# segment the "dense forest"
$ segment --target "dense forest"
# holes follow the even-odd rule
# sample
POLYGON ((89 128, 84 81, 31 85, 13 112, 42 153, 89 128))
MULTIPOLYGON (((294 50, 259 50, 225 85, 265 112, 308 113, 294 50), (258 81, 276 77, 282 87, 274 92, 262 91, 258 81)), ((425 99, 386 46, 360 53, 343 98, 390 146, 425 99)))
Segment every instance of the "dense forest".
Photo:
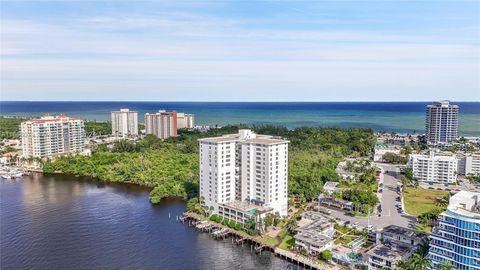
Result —
POLYGON ((95 133, 95 135, 107 135, 112 133, 111 122, 105 122, 89 121, 85 121, 85 131, 88 133, 95 133))
POLYGON ((19 137, 19 126, 21 122, 26 120, 27 119, 16 117, 8 117, 0 116, 0 140, 7 139, 18 139, 19 137))
MULTIPOLYGON (((241 126, 228 126, 217 129, 213 129, 207 132, 180 130, 180 137, 167 139, 163 141, 153 136, 148 136, 138 142, 126 141, 116 142, 111 148, 101 144, 94 149, 92 156, 67 156, 45 164, 44 172, 63 172, 94 177, 104 181, 125 182, 138 184, 153 187, 149 197, 153 203, 159 202, 163 197, 176 196, 185 198, 196 196, 198 185, 198 144, 197 139, 204 137, 218 136, 223 134, 236 133, 241 126)), ((337 163, 345 156, 363 156, 370 155, 373 150, 375 138, 371 129, 312 128, 299 128, 292 131, 282 127, 264 126, 253 126, 252 129, 259 134, 266 134, 284 137, 290 141, 289 152, 289 193, 307 200, 315 198, 321 191, 325 181, 338 181, 338 176, 335 171, 337 163)))

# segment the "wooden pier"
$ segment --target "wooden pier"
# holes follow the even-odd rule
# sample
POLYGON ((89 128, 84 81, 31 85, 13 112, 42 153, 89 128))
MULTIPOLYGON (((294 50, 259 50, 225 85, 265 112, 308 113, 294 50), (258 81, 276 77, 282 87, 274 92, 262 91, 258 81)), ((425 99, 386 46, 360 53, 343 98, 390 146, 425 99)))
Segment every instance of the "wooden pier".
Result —
POLYGON ((199 218, 187 212, 177 218, 181 223, 186 223, 190 226, 194 226, 199 230, 210 233, 215 239, 225 239, 228 237, 232 237, 232 243, 243 246, 244 242, 250 244, 252 252, 255 252, 261 254, 262 251, 270 251, 276 256, 289 262, 300 266, 306 269, 318 270, 329 269, 331 268, 326 264, 322 264, 307 258, 307 257, 264 243, 253 237, 241 233, 221 224, 199 218))

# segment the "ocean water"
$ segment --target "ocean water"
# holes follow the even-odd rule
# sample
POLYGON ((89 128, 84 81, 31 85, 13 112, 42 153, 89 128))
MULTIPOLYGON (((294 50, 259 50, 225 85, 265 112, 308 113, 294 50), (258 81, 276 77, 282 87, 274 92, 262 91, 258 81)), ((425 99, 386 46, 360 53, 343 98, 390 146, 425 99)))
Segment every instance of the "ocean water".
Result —
MULTIPOLYGON (((91 120, 105 121, 110 119, 110 111, 122 108, 128 108, 139 112, 139 121, 142 122, 144 113, 151 113, 163 109, 196 114, 196 125, 258 124, 269 124, 280 125, 292 128, 304 126, 368 127, 378 131, 409 133, 423 133, 425 126, 425 106, 431 103, 423 102, 36 102, 14 101, 0 101, 0 114, 10 116, 23 116, 27 117, 38 116, 45 113, 57 114, 62 113, 81 118, 91 120)), ((451 102, 460 106, 459 133, 463 136, 480 136, 480 102, 451 102)))

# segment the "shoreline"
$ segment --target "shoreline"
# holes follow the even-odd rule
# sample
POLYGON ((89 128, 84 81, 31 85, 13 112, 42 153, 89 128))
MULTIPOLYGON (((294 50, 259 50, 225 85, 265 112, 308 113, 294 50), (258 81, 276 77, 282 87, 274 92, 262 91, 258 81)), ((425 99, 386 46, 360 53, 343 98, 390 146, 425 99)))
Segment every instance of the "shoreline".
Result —
MULTIPOLYGON (((54 175, 60 175, 68 177, 72 177, 76 179, 71 181, 89 182, 93 182, 105 184, 113 186, 118 185, 134 188, 140 190, 142 190, 146 192, 150 192, 153 188, 148 186, 131 182, 120 182, 116 181, 102 180, 91 176, 75 175, 70 173, 58 172, 50 172, 36 171, 32 174, 41 174, 45 176, 54 175)), ((171 196, 173 197, 167 197, 163 199, 168 200, 177 200, 185 202, 187 201, 180 197, 171 196)), ((152 205, 158 205, 153 203, 149 200, 152 205)), ((147 196, 148 199, 148 193, 147 196)))
MULTIPOLYGON (((225 239, 229 237, 232 238, 232 244, 241 245, 245 242, 251 245, 251 251, 260 256, 263 250, 271 253, 271 255, 279 258, 287 262, 297 265, 306 269, 312 269, 316 270, 325 269, 329 269, 327 264, 321 264, 311 260, 301 255, 285 250, 279 248, 278 245, 272 245, 264 242, 257 237, 250 236, 242 231, 237 231, 215 222, 210 221, 208 218, 193 214, 186 210, 181 216, 177 216, 177 221, 184 223, 186 222, 180 220, 182 216, 189 215, 199 221, 214 223, 217 228, 224 228, 228 233, 219 237, 214 237, 216 241, 221 238, 225 239)), ((53 176, 57 175, 66 177, 69 180, 55 180, 58 181, 65 181, 80 182, 105 184, 113 187, 118 186, 129 188, 142 191, 148 192, 148 187, 139 184, 122 182, 105 181, 89 176, 77 176, 69 173, 57 172, 48 173, 35 171, 31 176, 39 175, 43 177, 53 176)), ((182 198, 178 197, 167 197, 157 204, 149 202, 153 207, 164 203, 173 202, 181 202, 186 205, 186 201, 182 198)), ((195 227, 197 233, 204 233, 204 231, 193 224, 189 223, 189 227, 195 227)), ((23 181, 26 178, 22 178, 23 181)))
POLYGON ((334 266, 324 262, 318 261, 314 261, 300 254, 297 254, 287 250, 281 249, 278 245, 272 245, 264 242, 256 237, 250 236, 241 231, 237 231, 226 226, 212 221, 196 214, 186 211, 181 217, 177 217, 177 221, 184 223, 187 222, 189 227, 195 227, 199 232, 211 234, 215 239, 223 238, 223 240, 229 237, 232 239, 232 244, 241 245, 245 242, 251 245, 251 252, 255 252, 257 254, 261 254, 264 250, 272 253, 273 256, 278 257, 290 263, 293 263, 305 269, 321 270, 324 269, 337 269, 334 266))

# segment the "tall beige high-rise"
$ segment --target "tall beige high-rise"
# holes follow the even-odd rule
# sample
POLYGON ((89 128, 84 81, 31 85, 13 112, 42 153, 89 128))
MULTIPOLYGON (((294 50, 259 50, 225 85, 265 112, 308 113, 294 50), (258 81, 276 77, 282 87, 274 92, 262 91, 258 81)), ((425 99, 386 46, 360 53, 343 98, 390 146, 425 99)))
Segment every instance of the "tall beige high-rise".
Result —
POLYGON ((177 113, 177 127, 178 129, 187 128, 194 128, 194 116, 193 114, 181 113, 177 113))
POLYGON ((161 110, 157 113, 153 114, 145 114, 145 122, 146 134, 150 134, 154 135, 159 138, 164 139, 177 136, 177 115, 176 111, 168 112, 161 110))
POLYGON ((26 158, 37 157, 41 158, 84 151, 85 147, 85 139, 84 120, 69 117, 65 115, 60 115, 58 116, 43 116, 38 119, 34 119, 22 122, 20 126, 22 152, 22 156, 26 158))

